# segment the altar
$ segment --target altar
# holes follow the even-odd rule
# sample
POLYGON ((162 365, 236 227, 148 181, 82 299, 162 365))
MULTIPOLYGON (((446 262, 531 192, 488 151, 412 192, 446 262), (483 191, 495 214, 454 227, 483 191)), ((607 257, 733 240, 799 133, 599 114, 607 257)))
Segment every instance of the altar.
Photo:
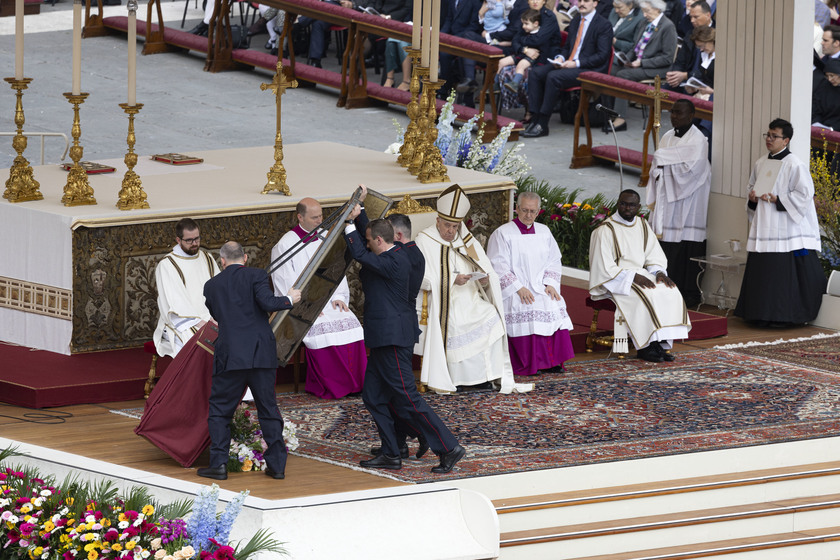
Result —
MULTIPOLYGON (((0 202, 0 236, 7 247, 0 272, 0 340, 65 354, 139 346, 151 339, 158 317, 154 273, 156 262, 175 245, 174 223, 186 215, 200 222, 202 247, 215 253, 226 240, 237 240, 247 249, 253 266, 268 266, 271 246, 296 223, 295 206, 302 197, 319 199, 327 215, 348 200, 360 182, 399 202, 405 195, 432 208, 438 192, 456 182, 470 195, 473 210, 469 217, 474 235, 483 240, 511 215, 513 182, 509 178, 453 167, 447 168, 451 182, 422 184, 396 163, 395 155, 328 142, 284 145, 284 160, 291 197, 278 193, 260 194, 273 161, 273 146, 189 153, 205 160, 201 164, 172 166, 142 155, 136 169, 151 208, 143 210, 120 211, 115 205, 126 168, 121 159, 96 161, 116 167, 115 173, 88 176, 98 205, 66 207, 60 203, 67 174, 59 165, 34 166, 34 174, 45 200, 19 203, 0 202)), ((8 168, 0 176, 8 178, 8 168)))

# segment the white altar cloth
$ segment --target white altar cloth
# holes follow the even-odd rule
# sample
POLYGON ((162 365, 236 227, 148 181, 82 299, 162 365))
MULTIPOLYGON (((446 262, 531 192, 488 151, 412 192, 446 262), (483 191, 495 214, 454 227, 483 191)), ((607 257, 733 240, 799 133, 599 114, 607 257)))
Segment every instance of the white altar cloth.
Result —
MULTIPOLYGON (((395 155, 330 142, 284 145, 284 165, 292 196, 276 193, 260 194, 267 180, 266 175, 274 161, 272 146, 191 152, 187 155, 202 157, 205 163, 192 166, 176 166, 150 161, 148 155, 141 156, 137 167, 150 209, 122 211, 115 206, 126 167, 119 161, 107 160, 118 169, 115 173, 89 175, 97 205, 65 207, 60 202, 68 174, 59 165, 33 166, 35 176, 45 200, 17 203, 0 200, 0 236, 19 258, 10 255, 0 261, 0 281, 18 280, 71 291, 73 284, 72 231, 79 227, 93 228, 177 220, 185 215, 197 219, 292 210, 301 198, 312 197, 320 201, 325 208, 345 203, 360 182, 384 194, 401 198, 405 192, 416 198, 435 196, 451 183, 457 183, 468 192, 483 192, 515 188, 508 178, 455 167, 448 167, 450 182, 422 184, 396 163, 395 155)), ((70 353, 72 321, 5 307, 0 297, 0 340, 66 354, 70 353)), ((4 182, 9 173, 7 169, 0 172, 4 182)), ((102 161, 90 156, 90 161, 102 161)))

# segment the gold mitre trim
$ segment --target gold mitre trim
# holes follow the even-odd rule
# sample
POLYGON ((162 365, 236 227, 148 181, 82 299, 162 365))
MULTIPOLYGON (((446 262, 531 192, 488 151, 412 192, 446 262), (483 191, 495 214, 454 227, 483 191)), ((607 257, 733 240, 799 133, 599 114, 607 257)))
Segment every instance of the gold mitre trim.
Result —
POLYGON ((459 223, 463 221, 470 209, 471 205, 465 192, 457 183, 442 192, 438 198, 437 205, 438 216, 443 220, 454 223, 459 223))
POLYGON ((437 212, 434 208, 420 204, 419 202, 411 198, 410 194, 405 194, 402 200, 398 203, 390 210, 388 212, 386 216, 398 213, 406 215, 437 212))

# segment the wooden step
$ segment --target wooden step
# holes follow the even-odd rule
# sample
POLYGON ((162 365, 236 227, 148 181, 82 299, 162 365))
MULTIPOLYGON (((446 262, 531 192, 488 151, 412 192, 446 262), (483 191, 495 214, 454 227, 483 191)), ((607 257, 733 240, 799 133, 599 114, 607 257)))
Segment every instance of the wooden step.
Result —
POLYGON ((549 527, 523 531, 508 532, 501 535, 500 546, 505 547, 629 533, 741 520, 835 508, 840 508, 840 493, 822 496, 791 499, 724 507, 614 520, 557 527, 549 527))
POLYGON ((625 500, 656 496, 712 490, 826 476, 840 475, 840 461, 834 461, 739 472, 670 480, 611 487, 579 490, 566 492, 498 499, 493 501, 499 515, 550 508, 575 506, 584 504, 625 500))
MULTIPOLYGON (((768 550, 786 547, 802 546, 835 541, 840 541, 840 526, 820 529, 809 530, 737 539, 724 540, 672 547, 650 549, 602 555, 572 558, 567 560, 680 560, 709 557, 756 551, 768 550)), ((804 554, 790 555, 790 557, 804 560, 810 557, 804 554)))

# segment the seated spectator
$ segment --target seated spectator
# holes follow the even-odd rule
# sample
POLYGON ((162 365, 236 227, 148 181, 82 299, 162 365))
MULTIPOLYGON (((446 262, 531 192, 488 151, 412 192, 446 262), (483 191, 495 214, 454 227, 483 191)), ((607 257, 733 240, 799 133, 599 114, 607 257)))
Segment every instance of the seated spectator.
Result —
POLYGON ((620 52, 627 55, 635 44, 635 37, 640 27, 644 26, 644 18, 638 6, 637 0, 614 0, 614 9, 609 15, 609 20, 613 28, 613 47, 616 52, 620 52))
MULTIPOLYGON (((308 29, 309 35, 309 42, 307 64, 321 68, 321 59, 325 56, 329 40, 329 30, 332 24, 306 16, 298 16, 294 24, 292 32, 294 36, 308 29)), ((347 8, 353 8, 353 2, 346 0, 322 0, 333 4, 339 4, 347 8)))
MULTIPOLYGON (((675 26, 663 13, 666 7, 664 0, 641 0, 640 5, 643 14, 648 24, 638 29, 634 48, 628 53, 626 65, 614 64, 612 70, 612 74, 620 78, 639 82, 659 76, 664 79, 674 60, 677 46, 677 39, 675 26)), ((611 107, 616 106, 619 113, 627 112, 627 101, 621 98, 617 105, 614 97, 604 97, 604 105, 611 107)), ((626 121, 620 117, 614 120, 615 131, 626 130, 626 121)))
POLYGON ((826 126, 836 130, 840 130, 840 59, 831 59, 826 62, 824 67, 825 79, 821 81, 813 91, 812 106, 812 123, 826 126))
MULTIPOLYGON (((582 71, 592 71, 603 72, 607 69, 612 52, 612 27, 607 20, 596 13, 597 0, 578 0, 579 14, 572 20, 568 29, 568 39, 557 57, 550 60, 550 64, 533 68, 528 78, 528 98, 529 110, 535 112, 522 136, 526 138, 548 136, 548 122, 561 93, 564 89, 580 85, 578 77, 582 71)), ((546 23, 544 18, 541 22, 541 32, 546 23)), ((556 27, 556 19, 552 20, 556 27)))
MULTIPOLYGON (((478 19, 483 28, 479 33, 469 28, 460 37, 477 42, 490 44, 493 40, 491 35, 507 28, 508 21, 507 14, 510 10, 506 4, 505 0, 485 0, 481 4, 478 14, 478 19)), ((475 69, 476 61, 464 58, 461 62, 463 73, 463 79, 456 88, 457 92, 465 94, 474 92, 478 87, 475 77, 475 69)))
POLYGON ((713 26, 713 22, 710 5, 704 0, 699 0, 690 4, 689 11, 687 18, 690 23, 688 29, 682 33, 682 43, 672 66, 666 74, 667 89, 686 93, 680 85, 688 79, 689 74, 698 62, 699 52, 692 37, 694 30, 700 28, 713 26))
POLYGON ((714 93, 714 77, 715 43, 716 32, 715 28, 709 27, 699 27, 694 30, 691 37, 692 41, 696 46, 700 55, 693 68, 690 74, 689 79, 693 78, 702 82, 709 87, 701 87, 685 86, 686 93, 695 97, 705 100, 710 100, 714 93))
POLYGON ((514 93, 518 92, 527 70, 533 65, 547 63, 547 58, 544 53, 550 49, 550 43, 534 47, 539 54, 536 59, 530 57, 525 54, 523 41, 527 36, 539 33, 541 14, 536 10, 528 10, 522 14, 521 21, 522 25, 520 31, 514 38, 512 42, 516 54, 506 56, 499 61, 499 68, 496 79, 498 87, 502 85, 514 93), (508 74, 511 66, 515 66, 514 76, 508 81, 501 81, 503 73, 508 74))
MULTIPOLYGON (((482 0, 444 0, 441 6, 441 32, 461 37, 465 37, 474 33, 480 36, 482 28, 478 15, 482 4, 482 0)), ((443 97, 448 96, 450 90, 456 87, 463 97, 458 101, 469 106, 474 106, 472 92, 478 88, 474 78, 475 65, 463 67, 462 63, 465 59, 459 58, 447 53, 441 53, 439 58, 440 70, 440 78, 446 82, 439 94, 443 97)))

